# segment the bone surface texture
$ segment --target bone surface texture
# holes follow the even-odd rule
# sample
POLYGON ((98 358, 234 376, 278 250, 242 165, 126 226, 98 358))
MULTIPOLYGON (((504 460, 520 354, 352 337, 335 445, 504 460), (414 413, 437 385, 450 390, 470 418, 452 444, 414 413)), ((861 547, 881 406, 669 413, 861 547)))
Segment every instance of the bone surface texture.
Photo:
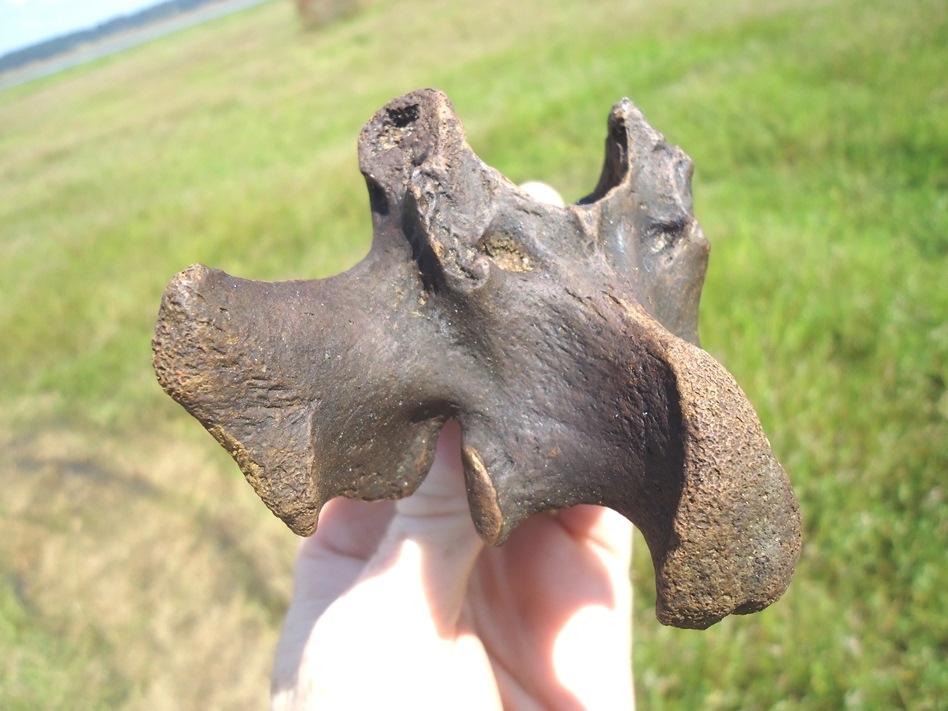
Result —
POLYGON ((560 206, 517 186, 475 156, 448 99, 436 90, 420 90, 390 102, 369 121, 359 138, 359 160, 368 188, 375 237, 366 259, 344 274, 319 280, 270 283, 246 280, 197 264, 175 276, 164 294, 154 338, 154 365, 160 384, 228 450, 265 504, 300 536, 314 532, 323 503, 338 495, 367 501, 410 496, 429 469, 438 432, 449 417, 460 422, 466 485, 474 526, 487 542, 500 545, 527 516, 584 503, 609 506, 632 520, 647 540, 656 573, 657 615, 664 624, 704 629, 728 614, 758 611, 778 599, 789 583, 801 545, 800 515, 787 476, 774 456, 753 408, 731 375, 698 345, 698 304, 708 258, 708 243, 692 212, 690 159, 656 132, 628 99, 616 104, 609 115, 603 173, 592 193, 574 205, 560 206))

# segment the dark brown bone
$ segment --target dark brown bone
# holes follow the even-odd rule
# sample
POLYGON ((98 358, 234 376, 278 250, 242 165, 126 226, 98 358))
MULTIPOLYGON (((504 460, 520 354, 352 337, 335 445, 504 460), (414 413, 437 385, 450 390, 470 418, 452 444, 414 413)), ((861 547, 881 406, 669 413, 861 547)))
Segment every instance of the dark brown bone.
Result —
POLYGON ((476 157, 446 96, 425 89, 393 101, 374 116, 359 137, 360 166, 369 188, 375 238, 367 258, 345 274, 317 281, 256 282, 195 265, 175 277, 164 294, 153 343, 158 381, 231 453, 261 498, 298 535, 314 532, 322 505, 336 495, 366 500, 406 497, 416 489, 430 466, 438 431, 449 417, 459 420, 468 495, 474 524, 487 543, 501 544, 521 521, 537 512, 589 502, 614 508, 636 523, 647 541, 656 571, 658 619, 667 624, 702 629, 729 614, 758 611, 778 598, 788 586, 801 544, 799 512, 786 475, 775 459, 751 405, 726 370, 697 346, 697 311, 709 245, 691 213, 691 160, 652 129, 628 99, 611 111, 603 176, 591 196, 566 209, 538 203, 476 157))

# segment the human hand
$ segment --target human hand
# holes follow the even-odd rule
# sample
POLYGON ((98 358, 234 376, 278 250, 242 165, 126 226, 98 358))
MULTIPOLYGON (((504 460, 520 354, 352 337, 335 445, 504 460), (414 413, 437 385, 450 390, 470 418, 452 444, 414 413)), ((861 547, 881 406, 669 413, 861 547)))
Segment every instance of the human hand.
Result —
POLYGON ((416 493, 400 501, 366 503, 337 498, 323 507, 317 532, 302 542, 295 570, 295 592, 277 649, 272 688, 274 709, 376 709, 402 707, 417 709, 528 710, 633 709, 631 658, 631 524, 615 511, 587 505, 532 517, 520 525, 501 548, 486 547, 475 531, 468 508, 460 454, 460 428, 452 420, 442 429, 432 469, 416 493))

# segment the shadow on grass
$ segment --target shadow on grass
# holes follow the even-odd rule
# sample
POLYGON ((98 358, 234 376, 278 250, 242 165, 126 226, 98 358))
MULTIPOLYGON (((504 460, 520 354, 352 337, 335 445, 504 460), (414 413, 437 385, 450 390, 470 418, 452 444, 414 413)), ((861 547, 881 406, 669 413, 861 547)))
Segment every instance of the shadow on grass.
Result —
POLYGON ((266 705, 270 664, 278 628, 288 598, 295 538, 260 506, 240 476, 207 459, 203 448, 176 441, 173 435, 143 437, 138 441, 59 428, 0 438, 11 463, 0 470, 0 486, 4 492, 0 513, 0 607, 4 624, 0 626, 0 647, 14 651, 0 658, 0 699, 4 708, 38 708, 83 699, 83 708, 143 707, 160 709, 202 706, 212 700, 215 708, 252 708, 266 705))

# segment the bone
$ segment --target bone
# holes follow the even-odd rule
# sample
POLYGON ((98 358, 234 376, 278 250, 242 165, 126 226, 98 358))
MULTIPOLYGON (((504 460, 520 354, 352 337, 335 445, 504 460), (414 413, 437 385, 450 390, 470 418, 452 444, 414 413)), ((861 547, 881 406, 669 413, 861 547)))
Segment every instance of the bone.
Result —
POLYGON ((241 279, 197 264, 174 277, 163 297, 153 343, 157 380, 228 450, 265 504, 299 536, 315 531, 321 506, 336 496, 365 500, 401 498, 415 491, 431 464, 437 432, 449 417, 459 421, 468 498, 475 527, 488 544, 500 545, 527 516, 584 503, 608 506, 628 517, 643 532, 656 571, 657 616, 664 624, 703 629, 729 614, 755 612, 777 600, 789 584, 802 542, 799 512, 788 478, 773 454, 753 408, 732 376, 698 345, 698 303, 707 263, 708 242, 692 214, 690 159, 656 132, 628 99, 618 102, 610 113, 603 174, 592 194, 571 207, 517 186, 475 156, 447 96, 425 89, 391 101, 369 121, 359 139, 360 166, 369 189, 375 239, 367 257, 350 271, 327 279, 271 283, 241 279))

